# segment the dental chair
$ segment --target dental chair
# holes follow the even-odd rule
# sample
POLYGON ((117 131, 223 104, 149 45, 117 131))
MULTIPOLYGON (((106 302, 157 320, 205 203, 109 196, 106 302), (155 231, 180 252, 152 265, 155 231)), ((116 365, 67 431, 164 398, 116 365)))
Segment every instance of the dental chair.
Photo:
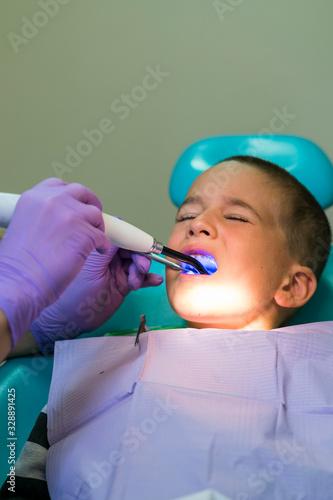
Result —
MULTIPOLYGON (((184 200, 187 192, 194 179, 203 171, 229 156, 240 155, 253 155, 276 163, 286 169, 308 188, 325 210, 333 204, 333 165, 323 151, 311 141, 293 136, 278 135, 269 137, 247 136, 228 136, 208 138, 197 142, 184 151, 175 166, 170 180, 170 195, 174 205, 179 206, 184 200)), ((39 413, 47 401, 53 366, 53 358, 36 355, 12 359, 4 362, 0 369, 0 419, 2 431, 0 439, 0 480, 2 484, 9 469, 8 460, 9 454, 7 446, 8 390, 15 388, 16 424, 16 460, 25 443, 39 413)), ((161 287, 142 289, 129 295, 122 306, 106 323, 96 330, 80 337, 100 336, 110 333, 114 335, 133 333, 138 328, 141 314, 145 314, 148 327, 152 329, 171 328, 183 328, 187 323, 172 312, 167 299, 164 283, 161 287)), ((333 256, 332 251, 314 296, 293 319, 292 324, 299 324, 333 320, 333 256)), ((151 271, 164 274, 164 266, 152 261, 151 271)))

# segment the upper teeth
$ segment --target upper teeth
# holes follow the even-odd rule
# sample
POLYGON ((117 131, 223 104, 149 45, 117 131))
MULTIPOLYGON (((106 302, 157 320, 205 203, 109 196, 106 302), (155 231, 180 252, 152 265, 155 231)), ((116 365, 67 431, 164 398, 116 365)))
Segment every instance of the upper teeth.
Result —
POLYGON ((200 254, 190 254, 190 258, 191 257, 195 259, 202 264, 203 264, 208 261, 208 258, 204 258, 206 257, 200 254))
POLYGON ((202 261, 212 260, 213 258, 213 257, 208 255, 196 254, 194 253, 189 255, 197 260, 202 261))
POLYGON ((218 267, 216 262, 213 256, 209 254, 207 255, 192 253, 189 255, 194 258, 204 265, 205 268, 211 272, 211 273, 216 271, 218 267))

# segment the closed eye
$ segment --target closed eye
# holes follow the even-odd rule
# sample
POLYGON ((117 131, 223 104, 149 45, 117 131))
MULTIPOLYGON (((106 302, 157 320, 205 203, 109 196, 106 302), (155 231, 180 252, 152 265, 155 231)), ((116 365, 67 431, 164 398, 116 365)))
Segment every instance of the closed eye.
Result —
POLYGON ((177 217, 175 220, 176 224, 178 222, 182 222, 187 220, 191 220, 195 219, 196 215, 183 215, 185 216, 177 217))
POLYGON ((224 219, 231 220, 239 221, 247 223, 250 222, 249 220, 242 216, 236 215, 229 215, 224 217, 226 218, 224 219))

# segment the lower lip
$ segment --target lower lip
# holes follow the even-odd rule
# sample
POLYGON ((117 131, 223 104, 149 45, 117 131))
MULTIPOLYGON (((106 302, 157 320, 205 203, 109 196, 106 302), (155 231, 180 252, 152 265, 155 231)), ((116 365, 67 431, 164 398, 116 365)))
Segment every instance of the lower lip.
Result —
POLYGON ((194 272, 190 270, 184 269, 185 270, 180 270, 180 274, 188 276, 197 276, 195 277, 202 276, 206 276, 206 277, 210 275, 211 274, 205 274, 194 271, 194 272))
POLYGON ((199 274, 190 274, 186 272, 180 271, 178 277, 183 280, 190 279, 190 280, 194 278, 196 279, 205 278, 209 277, 211 275, 199 274))

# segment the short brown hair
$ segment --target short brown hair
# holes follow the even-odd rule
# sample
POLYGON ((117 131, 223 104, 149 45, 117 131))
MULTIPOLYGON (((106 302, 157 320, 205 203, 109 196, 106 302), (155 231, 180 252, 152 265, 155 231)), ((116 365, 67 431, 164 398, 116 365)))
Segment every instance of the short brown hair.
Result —
POLYGON ((318 281, 327 262, 330 251, 332 234, 329 222, 325 213, 322 207, 308 189, 286 170, 271 162, 254 156, 239 155, 227 158, 218 163, 234 161, 251 166, 258 169, 267 175, 284 194, 284 198, 281 201, 282 210, 278 216, 278 222, 285 234, 288 247, 291 256, 297 260, 300 264, 309 267, 314 273, 318 281))

